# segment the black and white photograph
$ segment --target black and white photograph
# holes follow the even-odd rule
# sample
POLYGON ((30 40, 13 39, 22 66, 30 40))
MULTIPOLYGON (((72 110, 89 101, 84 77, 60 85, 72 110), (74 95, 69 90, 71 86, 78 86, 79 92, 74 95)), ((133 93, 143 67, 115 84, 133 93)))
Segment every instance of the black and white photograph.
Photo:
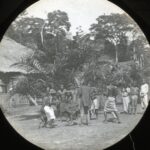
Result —
POLYGON ((105 0, 43 0, 35 3, 19 14, 6 31, 0 43, 0 108, 8 122, 18 134, 31 143, 43 149, 50 150, 102 150, 108 148, 117 143, 129 135, 138 124, 144 115, 149 106, 150 92, 150 46, 146 37, 136 22, 132 19, 130 15, 116 5, 105 0))

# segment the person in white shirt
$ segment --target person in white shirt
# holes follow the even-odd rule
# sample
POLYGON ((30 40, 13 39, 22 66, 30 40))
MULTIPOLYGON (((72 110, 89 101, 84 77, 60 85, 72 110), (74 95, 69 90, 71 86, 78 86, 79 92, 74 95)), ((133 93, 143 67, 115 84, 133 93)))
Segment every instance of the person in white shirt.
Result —
POLYGON ((124 113, 128 113, 129 111, 129 107, 128 107, 130 102, 129 93, 129 88, 128 90, 124 88, 122 90, 122 95, 123 107, 124 113))
POLYGON ((54 127, 54 122, 56 118, 55 115, 54 108, 52 107, 52 103, 50 103, 50 101, 49 96, 45 94, 45 96, 43 100, 44 104, 43 105, 43 110, 46 116, 47 124, 48 126, 53 127, 54 127))
POLYGON ((143 80, 143 84, 141 86, 140 91, 141 103, 141 107, 144 109, 146 109, 148 105, 148 99, 149 85, 144 81, 146 80, 143 80))

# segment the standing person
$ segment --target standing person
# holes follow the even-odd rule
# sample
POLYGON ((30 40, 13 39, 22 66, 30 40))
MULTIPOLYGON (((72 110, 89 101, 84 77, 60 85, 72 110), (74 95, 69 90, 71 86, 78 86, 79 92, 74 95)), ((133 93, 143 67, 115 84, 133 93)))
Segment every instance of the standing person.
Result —
POLYGON ((62 83, 60 86, 60 90, 58 90, 59 96, 60 94, 60 96, 61 101, 64 97, 67 91, 64 87, 64 85, 62 83))
POLYGON ((76 103, 76 100, 77 90, 73 84, 69 84, 69 88, 68 92, 72 92, 71 93, 73 97, 72 99, 74 103, 75 101, 76 103))
POLYGON ((144 109, 146 109, 148 105, 148 97, 149 85, 145 82, 147 81, 143 80, 140 90, 141 103, 141 107, 144 109))
POLYGON ((129 105, 130 101, 129 94, 125 88, 123 88, 122 91, 122 95, 123 105, 123 109, 124 111, 122 112, 127 113, 129 112, 129 105))
MULTIPOLYGON (((110 82, 107 86, 107 92, 106 93, 108 94, 106 94, 108 98, 110 92, 113 91, 114 92, 114 96, 116 99, 117 94, 117 90, 116 86, 115 86, 111 83, 110 82)), ((117 118, 117 117, 114 112, 111 113, 116 120, 117 118)))
POLYGON ((136 114, 137 107, 138 95, 139 91, 138 87, 136 87, 135 83, 131 88, 131 96, 130 100, 131 100, 130 104, 131 106, 130 110, 131 114, 136 114))
POLYGON ((98 115, 99 105, 99 100, 97 95, 96 94, 93 98, 90 111, 89 114, 90 112, 90 120, 93 118, 91 118, 94 113, 96 115, 96 119, 98 119, 98 115))
POLYGON ((110 90, 108 94, 108 98, 106 102, 105 101, 104 111, 104 115, 105 119, 104 122, 107 123, 107 113, 114 113, 116 117, 113 118, 117 119, 118 123, 121 123, 119 118, 118 111, 116 106, 115 97, 114 90, 110 90))
POLYGON ((78 90, 78 94, 80 102, 80 114, 81 124, 89 125, 88 124, 88 112, 91 105, 90 94, 91 96, 91 87, 88 85, 83 84, 78 90), (84 124, 83 119, 85 116, 85 122, 84 124))
POLYGON ((60 104, 59 109, 60 107, 60 113, 59 111, 61 119, 62 121, 66 120, 66 113, 65 115, 66 110, 67 100, 67 95, 66 97, 67 90, 65 89, 63 83, 62 85, 61 83, 60 88, 58 91, 59 98, 60 104))

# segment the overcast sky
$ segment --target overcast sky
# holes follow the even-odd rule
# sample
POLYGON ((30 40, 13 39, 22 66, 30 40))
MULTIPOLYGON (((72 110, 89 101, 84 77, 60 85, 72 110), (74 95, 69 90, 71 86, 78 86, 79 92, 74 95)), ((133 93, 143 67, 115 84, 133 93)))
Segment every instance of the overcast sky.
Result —
POLYGON ((124 11, 122 10, 117 6, 111 3, 106 0, 42 0, 34 4, 27 9, 28 14, 32 16, 43 18, 45 19, 48 12, 51 12, 55 10, 60 10, 64 11, 68 14, 69 20, 71 24, 71 32, 75 33, 75 31, 78 26, 82 26, 82 29, 87 32, 91 24, 95 22, 97 17, 105 13, 105 14, 116 13, 123 13, 124 11))

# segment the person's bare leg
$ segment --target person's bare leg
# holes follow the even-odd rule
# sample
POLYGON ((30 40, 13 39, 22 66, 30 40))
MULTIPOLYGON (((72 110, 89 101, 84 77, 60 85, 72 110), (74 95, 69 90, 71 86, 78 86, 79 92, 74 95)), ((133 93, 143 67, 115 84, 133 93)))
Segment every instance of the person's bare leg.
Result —
POLYGON ((70 114, 70 124, 73 125, 73 116, 74 115, 70 114))
POLYGON ((134 114, 138 113, 137 112, 137 100, 136 98, 134 105, 134 114))
POLYGON ((90 120, 92 120, 92 114, 90 109, 89 114, 90 120))
POLYGON ((85 124, 88 125, 88 114, 85 114, 85 124))
POLYGON ((80 112, 80 123, 82 126, 83 122, 83 109, 81 107, 80 112))
POLYGON ((95 110, 96 118, 97 120, 98 118, 98 109, 95 110))
POLYGON ((111 112, 111 113, 116 120, 117 117, 114 112, 111 112))
POLYGON ((128 114, 131 114, 131 103, 129 103, 128 108, 128 114))
POLYGON ((102 121, 106 123, 107 121, 107 112, 104 111, 104 121, 102 121))
POLYGON ((114 111, 115 114, 117 118, 119 124, 120 122, 121 124, 120 119, 118 113, 119 112, 114 111))

